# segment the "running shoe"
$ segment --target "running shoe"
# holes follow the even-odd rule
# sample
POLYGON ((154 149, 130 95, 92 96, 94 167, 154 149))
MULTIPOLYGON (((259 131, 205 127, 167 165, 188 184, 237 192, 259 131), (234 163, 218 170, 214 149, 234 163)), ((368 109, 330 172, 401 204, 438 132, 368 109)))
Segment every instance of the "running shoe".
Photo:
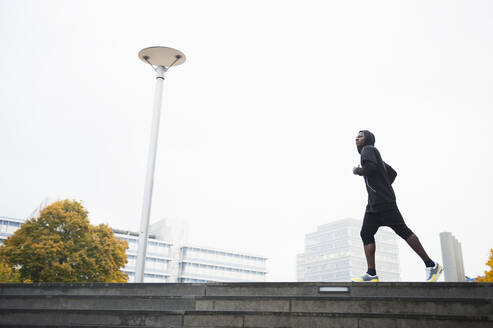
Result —
POLYGON ((426 267, 426 278, 427 282, 433 282, 437 281, 443 271, 443 267, 437 262, 436 262, 434 267, 426 267))
POLYGON ((373 276, 367 273, 366 273, 359 278, 352 278, 352 281, 355 282, 378 282, 379 280, 378 275, 375 275, 373 276))

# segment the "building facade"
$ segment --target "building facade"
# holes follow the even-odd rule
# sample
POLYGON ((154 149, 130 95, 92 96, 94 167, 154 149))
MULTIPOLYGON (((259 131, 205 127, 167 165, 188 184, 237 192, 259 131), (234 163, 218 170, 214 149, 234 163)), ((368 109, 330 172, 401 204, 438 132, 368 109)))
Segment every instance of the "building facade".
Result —
POLYGON ((3 239, 4 240, 14 233, 24 222, 24 221, 25 220, 6 217, 0 217, 0 243, 3 243, 3 239))
POLYGON ((442 257, 443 261, 444 273, 444 280, 447 282, 464 282, 466 281, 461 244, 450 232, 441 232, 440 235, 442 257))
MULTIPOLYGON (((190 283, 221 282, 263 282, 266 278, 266 264, 267 258, 261 256, 188 244, 178 245, 163 240, 157 239, 155 235, 150 235, 148 243, 144 278, 144 282, 167 282, 190 283)), ((138 241, 138 233, 118 230, 114 230, 116 236, 128 242, 129 246, 127 253, 128 262, 123 271, 129 275, 129 282, 134 282, 138 241)))
MULTIPOLYGON (((266 267, 267 258, 259 255, 218 249, 188 244, 184 242, 182 238, 172 238, 169 234, 171 229, 158 220, 158 223, 150 227, 150 234, 148 242, 144 278, 144 282, 202 283, 209 282, 265 282, 267 272, 266 267), (164 236, 169 236, 171 241, 159 239, 164 236)), ((138 233, 136 232, 114 229, 115 236, 128 242, 128 248, 126 252, 128 261, 122 271, 128 274, 130 282, 134 282, 138 242, 138 233)), ((0 243, 11 235, 24 223, 23 219, 0 217, 0 243)))
MULTIPOLYGON (((359 277, 367 270, 367 266, 360 234, 362 221, 350 218, 332 222, 324 225, 318 226, 317 231, 305 234, 305 248, 303 253, 297 255, 297 281, 303 282, 314 281, 331 281, 338 282, 349 281, 354 277, 359 277)), ((387 228, 380 228, 375 237, 377 245, 376 260, 377 271, 381 281, 400 281, 398 244, 395 233, 387 228)))

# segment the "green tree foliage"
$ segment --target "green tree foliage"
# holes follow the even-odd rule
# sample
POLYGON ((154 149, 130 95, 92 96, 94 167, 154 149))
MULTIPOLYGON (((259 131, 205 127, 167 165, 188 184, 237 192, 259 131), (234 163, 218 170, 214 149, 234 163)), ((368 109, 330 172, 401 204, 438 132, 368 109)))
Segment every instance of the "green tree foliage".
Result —
POLYGON ((476 281, 483 282, 493 282, 493 249, 490 249, 490 257, 486 264, 486 265, 490 267, 490 269, 489 271, 485 271, 485 276, 483 277, 478 277, 477 276, 476 281))
POLYGON ((120 270, 127 262, 126 250, 128 246, 127 242, 114 237, 113 231, 109 226, 102 224, 94 226, 89 223, 88 213, 80 203, 76 201, 65 200, 56 202, 42 209, 38 218, 33 218, 27 221, 11 236, 4 243, 0 248, 0 258, 19 275, 20 281, 47 282, 126 282, 129 277, 120 270))
POLYGON ((0 283, 9 283, 20 282, 20 278, 18 273, 13 269, 4 261, 0 258, 0 283))

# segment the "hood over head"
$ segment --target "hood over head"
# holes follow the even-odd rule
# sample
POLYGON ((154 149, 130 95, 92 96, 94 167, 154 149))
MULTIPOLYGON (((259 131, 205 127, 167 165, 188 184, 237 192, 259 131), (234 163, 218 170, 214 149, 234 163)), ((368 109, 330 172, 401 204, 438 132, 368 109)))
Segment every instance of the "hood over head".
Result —
POLYGON ((375 137, 373 133, 367 130, 362 130, 358 132, 362 132, 364 135, 364 143, 362 147, 357 149, 360 154, 364 146, 368 146, 369 145, 374 146, 375 142, 375 137))

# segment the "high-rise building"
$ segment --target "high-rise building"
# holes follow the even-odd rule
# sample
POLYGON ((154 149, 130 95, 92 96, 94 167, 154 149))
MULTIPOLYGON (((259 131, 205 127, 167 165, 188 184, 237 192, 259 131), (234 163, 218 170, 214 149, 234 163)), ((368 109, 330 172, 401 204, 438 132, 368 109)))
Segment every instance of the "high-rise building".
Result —
MULTIPOLYGON (((182 283, 195 282, 260 282, 265 281, 267 272, 266 267, 267 258, 260 255, 193 245, 186 242, 186 229, 179 225, 169 226, 163 221, 159 221, 150 226, 144 277, 144 282, 178 282, 182 283)), ((114 229, 115 236, 128 242, 128 248, 126 252, 128 261, 122 271, 128 274, 130 283, 134 281, 138 241, 139 236, 137 232, 114 229)), ((0 243, 11 235, 23 224, 25 220, 4 217, 0 217, 0 243)))
POLYGON ((446 282, 465 282, 466 280, 463 261, 462 250, 460 242, 449 232, 441 232, 440 235, 441 246, 442 256, 444 271, 444 277, 446 282))
MULTIPOLYGON (((297 255, 297 280, 301 282, 314 281, 333 281, 338 282, 349 281, 354 277, 360 277, 367 269, 360 232, 362 221, 348 218, 318 226, 317 231, 305 234, 305 252, 297 255)), ((395 233, 387 228, 380 228, 375 237, 377 246, 376 259, 377 272, 381 281, 400 281, 398 247, 395 233)))

